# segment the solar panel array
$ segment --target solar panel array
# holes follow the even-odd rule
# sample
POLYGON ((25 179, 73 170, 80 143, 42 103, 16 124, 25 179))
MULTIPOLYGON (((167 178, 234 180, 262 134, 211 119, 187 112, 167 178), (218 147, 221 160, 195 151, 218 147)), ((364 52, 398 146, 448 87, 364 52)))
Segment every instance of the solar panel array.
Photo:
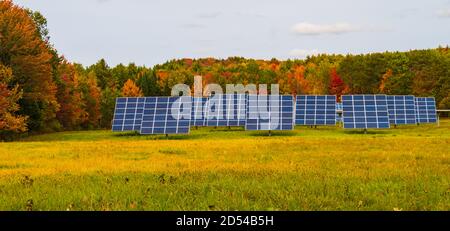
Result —
POLYGON ((246 95, 242 94, 223 94, 219 95, 216 95, 209 98, 205 105, 206 126, 211 126, 218 127, 225 126, 229 127, 234 126, 245 126, 246 118, 246 95))
POLYGON ((390 123, 395 125, 406 124, 416 124, 415 100, 414 96, 399 95, 397 96, 387 96, 387 100, 389 115, 390 123))
POLYGON ((280 130, 293 130, 294 126, 294 102, 292 96, 281 96, 249 95, 247 101, 247 107, 246 130, 265 130, 269 131, 280 130))
POLYGON ((190 130, 191 110, 192 110, 191 101, 191 97, 146 97, 145 101, 142 122, 140 133, 143 134, 188 134, 190 130), (188 105, 188 108, 183 108, 183 105, 188 105))
POLYGON ((416 113, 417 123, 437 123, 437 118, 436 105, 435 98, 431 97, 417 97, 416 99, 415 97, 416 113))
POLYGON ((114 116, 112 126, 112 131, 140 131, 144 104, 145 98, 117 98, 116 101, 114 116))
POLYGON ((348 95, 342 96, 342 104, 336 103, 336 96, 330 95, 326 96, 310 95, 297 96, 295 107, 293 96, 278 96, 231 94, 225 94, 206 98, 180 97, 173 97, 117 98, 112 127, 112 131, 137 131, 143 134, 188 134, 191 126, 245 126, 246 130, 293 130, 295 125, 335 125, 337 121, 342 121, 345 129, 390 128, 390 124, 436 123, 438 121, 435 98, 429 97, 370 95, 348 95), (342 109, 342 118, 336 113, 342 109))
POLYGON ((357 129, 380 128, 390 128, 389 117, 387 103, 387 95, 346 95, 342 97, 343 101, 343 118, 344 128, 349 129, 357 129))
POLYGON ((321 96, 317 95, 301 95, 296 97, 296 106, 295 125, 336 125, 336 95, 325 95, 321 96))

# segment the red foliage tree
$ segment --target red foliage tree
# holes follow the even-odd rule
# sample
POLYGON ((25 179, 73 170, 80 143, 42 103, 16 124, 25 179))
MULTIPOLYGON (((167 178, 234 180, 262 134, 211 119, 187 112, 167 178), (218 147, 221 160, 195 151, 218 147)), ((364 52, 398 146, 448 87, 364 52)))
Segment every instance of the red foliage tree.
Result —
POLYGON ((337 95, 338 99, 340 99, 342 95, 347 93, 349 88, 348 87, 339 75, 336 70, 336 68, 332 68, 330 72, 330 77, 331 75, 329 89, 329 93, 333 95, 337 95))

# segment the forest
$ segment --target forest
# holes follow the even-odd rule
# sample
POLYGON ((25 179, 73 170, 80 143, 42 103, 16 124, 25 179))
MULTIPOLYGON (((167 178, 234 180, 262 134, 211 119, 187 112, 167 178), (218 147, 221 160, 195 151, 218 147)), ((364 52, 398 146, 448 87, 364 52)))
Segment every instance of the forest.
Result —
POLYGON ((448 46, 433 49, 361 54, 334 55, 325 54, 308 57, 302 60, 260 60, 232 57, 225 59, 206 58, 196 59, 187 58, 169 61, 150 67, 137 65, 133 63, 109 66, 104 58, 90 66, 84 66, 68 60, 56 50, 51 42, 46 18, 39 12, 23 8, 9 1, 0 1, 0 140, 9 140, 30 134, 72 130, 108 129, 111 125, 116 97, 151 96, 169 95, 172 86, 181 83, 193 85, 195 75, 202 75, 204 84, 215 83, 222 85, 237 83, 268 84, 279 83, 281 94, 334 94, 339 96, 345 94, 412 94, 416 96, 434 96, 439 109, 450 109, 450 54, 448 46))

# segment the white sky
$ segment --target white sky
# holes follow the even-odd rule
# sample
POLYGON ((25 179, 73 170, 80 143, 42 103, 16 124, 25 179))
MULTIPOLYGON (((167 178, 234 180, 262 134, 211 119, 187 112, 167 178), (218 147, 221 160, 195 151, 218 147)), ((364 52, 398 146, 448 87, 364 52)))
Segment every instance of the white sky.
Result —
POLYGON ((450 0, 369 0, 320 0, 310 1, 282 0, 278 1, 268 0, 192 0, 186 1, 178 0, 15 0, 14 3, 39 11, 48 19, 51 41, 60 53, 71 61, 89 65, 94 63, 101 58, 105 58, 110 65, 133 62, 140 65, 152 66, 175 58, 191 58, 208 57, 225 58, 231 56, 241 56, 249 58, 270 59, 304 58, 307 54, 328 53, 360 53, 430 48, 450 44, 450 0))

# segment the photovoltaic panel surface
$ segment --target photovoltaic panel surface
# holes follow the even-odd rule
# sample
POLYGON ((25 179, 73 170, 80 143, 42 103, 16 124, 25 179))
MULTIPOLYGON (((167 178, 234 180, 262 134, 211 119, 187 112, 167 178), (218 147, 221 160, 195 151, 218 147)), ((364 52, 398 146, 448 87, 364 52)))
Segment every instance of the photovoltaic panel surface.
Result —
POLYGON ((387 105, 387 99, 386 95, 346 95, 342 96, 343 102, 343 120, 344 128, 349 129, 357 129, 380 128, 390 128, 389 117, 387 105))
POLYGON ((208 98, 206 97, 193 97, 192 100, 192 111, 191 122, 191 126, 205 126, 206 124, 206 119, 205 112, 204 108, 206 107, 206 102, 207 104, 208 98))
POLYGON ((437 123, 437 115, 435 98, 431 97, 416 97, 415 99, 416 109, 416 113, 417 123, 437 123))
POLYGON ((190 130, 190 125, 192 105, 192 97, 149 97, 145 98, 144 110, 142 119, 141 134, 188 134, 190 130))
POLYGON ((247 102, 247 111, 246 130, 293 130, 294 126, 294 104, 292 96, 266 96, 248 95, 247 102))
POLYGON ((336 125, 336 95, 301 95, 296 97, 296 112, 295 119, 296 125, 336 125))
POLYGON ((208 100, 205 105, 206 125, 209 126, 219 127, 230 126, 245 126, 246 118, 246 95, 242 94, 223 94, 221 95, 216 95, 208 98, 208 100))
POLYGON ((388 108, 390 123, 395 125, 408 124, 416 124, 415 97, 406 95, 399 95, 395 96, 387 96, 387 100, 388 108))
POLYGON ((143 112, 144 102, 145 98, 117 98, 115 108, 112 126, 112 131, 118 132, 123 131, 140 131, 143 112))

